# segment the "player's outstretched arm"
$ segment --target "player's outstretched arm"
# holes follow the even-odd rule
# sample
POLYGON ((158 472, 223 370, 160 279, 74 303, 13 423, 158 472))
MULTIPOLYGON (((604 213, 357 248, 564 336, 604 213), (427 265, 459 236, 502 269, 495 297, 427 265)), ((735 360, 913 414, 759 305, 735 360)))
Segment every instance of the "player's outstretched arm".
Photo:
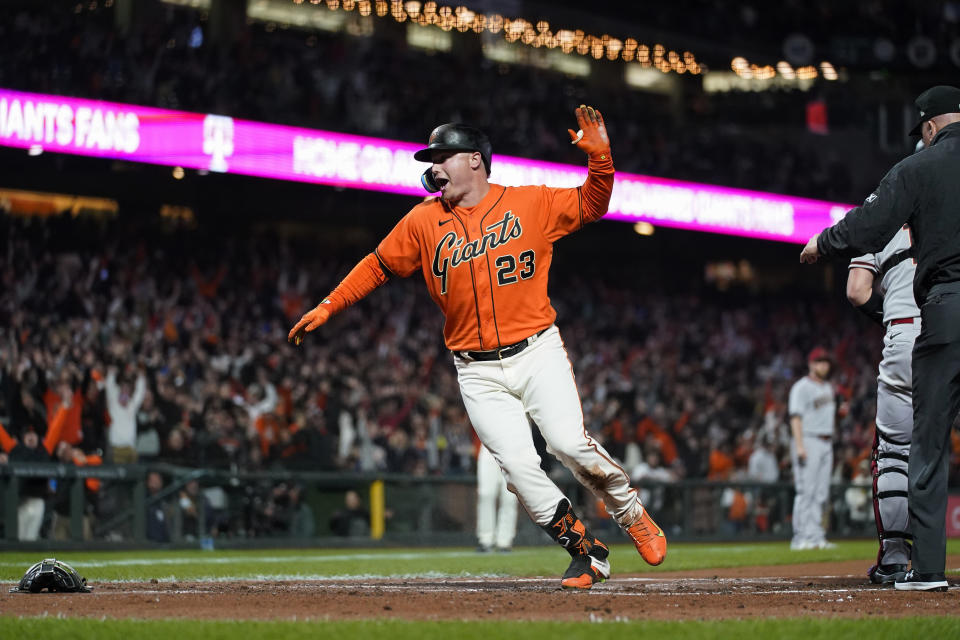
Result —
POLYGON ((588 155, 588 177, 580 189, 581 203, 581 216, 582 224, 600 219, 608 210, 614 182, 614 169, 611 157, 610 142, 602 114, 591 106, 582 105, 575 110, 576 117, 580 130, 575 133, 570 129, 571 143, 576 145, 588 155))
POLYGON ((304 314, 288 334, 288 342, 300 346, 306 333, 314 331, 327 322, 330 317, 357 302, 385 282, 387 278, 376 255, 371 253, 358 263, 337 287, 313 309, 304 314))

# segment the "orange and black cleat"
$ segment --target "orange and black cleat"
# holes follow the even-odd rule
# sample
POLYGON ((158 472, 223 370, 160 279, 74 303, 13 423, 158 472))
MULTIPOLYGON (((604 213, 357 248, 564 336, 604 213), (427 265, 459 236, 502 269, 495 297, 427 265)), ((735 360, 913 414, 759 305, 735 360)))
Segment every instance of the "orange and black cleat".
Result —
POLYGON ((610 575, 610 563, 604 558, 599 558, 593 555, 576 555, 572 560, 561 581, 561 586, 565 589, 589 589, 596 583, 605 581, 610 575))
POLYGON ((652 519, 645 508, 640 517, 630 525, 623 525, 624 529, 633 541, 639 553, 648 564, 655 566, 661 564, 665 557, 667 549, 667 542, 663 531, 652 519))
POLYGON ((595 583, 605 581, 610 575, 610 564, 607 560, 609 553, 607 546, 589 532, 582 521, 576 516, 567 500, 563 499, 559 504, 556 512, 550 524, 542 528, 569 553, 572 559, 568 568, 562 577, 561 584, 562 588, 581 589, 590 589, 595 583))

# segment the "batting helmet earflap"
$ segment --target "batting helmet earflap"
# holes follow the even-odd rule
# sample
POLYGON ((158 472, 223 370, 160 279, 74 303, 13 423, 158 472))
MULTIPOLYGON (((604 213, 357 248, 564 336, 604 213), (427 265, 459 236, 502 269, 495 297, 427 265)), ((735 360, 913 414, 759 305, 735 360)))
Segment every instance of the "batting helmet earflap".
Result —
POLYGON ((86 579, 82 577, 67 563, 52 558, 41 561, 35 564, 28 569, 17 586, 10 590, 11 593, 38 593, 46 589, 50 592, 88 593, 92 590, 86 585, 86 579))
POLYGON ((475 128, 467 125, 456 123, 446 123, 435 128, 430 134, 427 147, 419 150, 413 155, 417 161, 432 162, 432 151, 437 150, 476 151, 480 153, 488 176, 491 172, 491 166, 492 146, 486 134, 475 128))

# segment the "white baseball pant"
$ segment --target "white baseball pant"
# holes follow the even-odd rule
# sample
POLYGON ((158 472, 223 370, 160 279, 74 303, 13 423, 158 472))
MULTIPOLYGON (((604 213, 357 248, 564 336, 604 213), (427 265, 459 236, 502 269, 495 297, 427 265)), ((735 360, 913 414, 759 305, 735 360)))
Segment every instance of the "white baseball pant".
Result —
POLYGON ((21 500, 18 510, 18 539, 22 541, 33 541, 38 539, 45 511, 45 502, 42 498, 36 497, 28 497, 21 500))
POLYGON ((635 490, 630 487, 628 475, 585 430, 581 405, 571 365, 557 328, 552 326, 518 354, 502 360, 490 361, 467 360, 454 356, 461 392, 468 415, 477 434, 503 470, 509 490, 516 494, 534 522, 541 526, 549 525, 564 495, 540 467, 540 458, 535 448, 527 417, 533 418, 547 445, 547 450, 565 465, 582 484, 603 501, 608 512, 621 524, 630 524, 642 515, 642 508, 635 490))
POLYGON ((481 444, 477 461, 477 534, 478 544, 482 547, 504 549, 511 548, 516 534, 518 511, 518 503, 516 497, 509 491, 501 469, 488 449, 481 444))

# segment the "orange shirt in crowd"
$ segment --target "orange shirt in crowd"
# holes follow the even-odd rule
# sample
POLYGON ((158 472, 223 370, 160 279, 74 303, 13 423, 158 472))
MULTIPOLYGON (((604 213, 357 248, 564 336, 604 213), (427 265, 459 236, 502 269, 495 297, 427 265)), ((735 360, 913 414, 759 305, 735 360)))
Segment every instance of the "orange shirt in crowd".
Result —
MULTIPOLYGON (((56 412, 41 443, 45 450, 51 455, 54 453, 56 446, 61 440, 61 434, 67 415, 67 411, 61 407, 56 412)), ((5 452, 9 453, 19 443, 16 439, 9 435, 1 423, 0 425, 0 446, 5 452)))
MULTIPOLYGON (((67 410, 64 424, 62 428, 60 439, 74 445, 78 444, 82 439, 81 419, 84 399, 82 392, 78 389, 73 392, 72 406, 67 410)), ((47 410, 47 415, 55 417, 61 405, 61 397, 50 388, 44 394, 43 400, 47 410)), ((49 430, 52 419, 48 425, 49 430)))
POLYGON ((710 453, 709 458, 708 480, 721 481, 728 479, 734 468, 734 461, 731 456, 717 449, 713 449, 710 453))
POLYGON ((637 426, 636 433, 636 439, 638 443, 642 443, 650 436, 659 444, 661 456, 664 465, 668 466, 673 463, 677 456, 677 451, 675 441, 656 421, 649 417, 645 417, 637 426))

